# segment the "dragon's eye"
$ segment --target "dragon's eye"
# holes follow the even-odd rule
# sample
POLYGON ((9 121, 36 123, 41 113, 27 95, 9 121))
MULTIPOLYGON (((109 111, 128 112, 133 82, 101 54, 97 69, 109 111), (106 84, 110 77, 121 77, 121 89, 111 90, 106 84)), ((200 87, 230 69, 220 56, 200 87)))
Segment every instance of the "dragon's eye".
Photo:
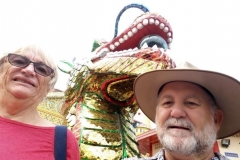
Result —
POLYGON ((148 35, 143 38, 142 39, 140 42, 138 47, 140 48, 151 47, 155 46, 155 45, 159 48, 168 49, 168 46, 166 42, 163 38, 158 35, 148 35))

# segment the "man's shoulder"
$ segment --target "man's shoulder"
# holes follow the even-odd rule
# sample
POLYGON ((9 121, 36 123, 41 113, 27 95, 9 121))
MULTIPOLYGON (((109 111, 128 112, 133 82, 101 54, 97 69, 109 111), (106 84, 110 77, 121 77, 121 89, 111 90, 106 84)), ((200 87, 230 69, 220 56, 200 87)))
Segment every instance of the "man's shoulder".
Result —
POLYGON ((164 152, 161 148, 161 150, 158 151, 160 152, 157 152, 154 156, 150 157, 146 157, 140 158, 135 157, 123 159, 124 160, 164 160, 164 152))
MULTIPOLYGON (((164 160, 164 152, 161 148, 161 150, 154 155, 155 156, 149 157, 139 158, 135 157, 123 159, 124 160, 164 160)), ((231 160, 229 159, 223 155, 219 153, 215 153, 219 159, 220 160, 231 160)))
POLYGON ((220 160, 231 160, 229 159, 223 155, 217 152, 215 152, 215 156, 216 154, 218 158, 219 157, 220 160))

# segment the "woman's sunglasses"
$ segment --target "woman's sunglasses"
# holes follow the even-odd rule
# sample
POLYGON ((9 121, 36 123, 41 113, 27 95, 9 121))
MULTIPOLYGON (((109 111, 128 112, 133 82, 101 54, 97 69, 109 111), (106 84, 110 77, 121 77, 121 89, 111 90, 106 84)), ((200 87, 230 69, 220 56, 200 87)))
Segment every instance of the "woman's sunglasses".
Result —
POLYGON ((8 61, 11 65, 22 68, 26 67, 31 63, 35 64, 34 65, 34 71, 40 75, 45 76, 45 77, 50 75, 55 72, 54 71, 54 70, 45 64, 41 62, 35 62, 31 61, 27 58, 23 56, 16 54, 9 53, 8 56, 8 61))

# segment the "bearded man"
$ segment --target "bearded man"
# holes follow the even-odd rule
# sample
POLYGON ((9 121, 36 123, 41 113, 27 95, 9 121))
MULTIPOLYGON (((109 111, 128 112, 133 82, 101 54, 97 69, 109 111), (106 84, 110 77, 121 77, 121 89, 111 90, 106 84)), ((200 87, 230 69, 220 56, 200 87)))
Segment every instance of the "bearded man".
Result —
MULTIPOLYGON (((188 62, 184 63, 179 65, 175 69, 157 70, 145 73, 139 76, 135 81, 134 86, 134 90, 137 101, 142 111, 153 121, 155 120, 157 133, 159 140, 163 147, 157 154, 149 158, 135 158, 141 160, 147 159, 152 160, 227 160, 227 158, 219 153, 215 153, 213 149, 216 139, 228 137, 240 131, 240 125, 234 125, 234 122, 240 122, 240 82, 237 80, 227 75, 220 73, 198 69, 188 62)), ((133 160, 134 158, 129 158, 129 160, 133 160)))

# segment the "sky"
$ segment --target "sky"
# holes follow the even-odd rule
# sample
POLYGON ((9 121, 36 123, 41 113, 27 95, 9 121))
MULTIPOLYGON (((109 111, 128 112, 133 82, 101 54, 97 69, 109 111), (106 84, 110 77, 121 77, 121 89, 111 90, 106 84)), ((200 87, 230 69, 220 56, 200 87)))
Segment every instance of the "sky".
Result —
MULTIPOLYGON (((114 27, 116 18, 121 9, 128 4, 135 3, 141 4, 147 7, 151 12, 155 12, 166 18, 172 27, 173 31, 173 41, 170 49, 167 53, 177 64, 183 61, 188 61, 200 68, 208 70, 217 71, 232 76, 240 81, 240 64, 239 59, 240 49, 239 45, 240 41, 240 24, 239 20, 240 12, 240 0, 234 0, 163 0, 102 0, 4 0, 0 0, 0 53, 11 51, 28 44, 34 44, 43 48, 54 60, 56 64, 61 60, 66 60, 71 61, 75 56, 77 61, 83 57, 85 57, 91 53, 91 49, 94 39, 104 39, 107 41, 111 41, 114 35, 114 27)), ((141 10, 132 8, 124 12, 119 22, 119 33, 121 33, 130 26, 137 16, 143 13, 141 10)), ((57 89, 65 90, 67 86, 68 75, 59 71, 59 79, 56 85, 57 89)))

